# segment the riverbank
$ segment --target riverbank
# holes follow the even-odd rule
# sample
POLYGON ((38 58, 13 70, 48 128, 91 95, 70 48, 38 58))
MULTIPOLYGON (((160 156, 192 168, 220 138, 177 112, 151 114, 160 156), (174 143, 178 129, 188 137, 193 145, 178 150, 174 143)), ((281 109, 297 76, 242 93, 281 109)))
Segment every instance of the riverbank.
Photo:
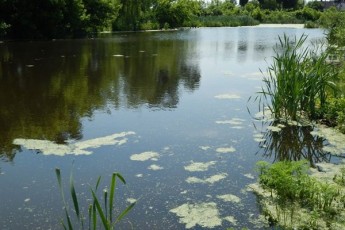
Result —
MULTIPOLYGON (((282 203, 276 190, 271 190, 262 185, 266 181, 261 181, 248 185, 248 190, 253 192, 260 197, 260 203, 267 220, 275 225, 293 229, 333 229, 345 229, 345 212, 344 208, 345 190, 345 159, 339 159, 336 163, 328 162, 321 162, 315 163, 314 167, 310 167, 307 175, 312 183, 308 183, 298 182, 303 184, 305 191, 311 191, 318 195, 311 198, 321 200, 320 206, 315 207, 307 202, 299 202, 297 198, 291 198, 297 200, 288 204, 282 203), (330 203, 326 202, 331 194, 333 197, 330 203)), ((344 139, 345 141, 345 135, 341 133, 336 129, 327 127, 323 125, 316 125, 313 131, 309 132, 315 137, 322 137, 328 144, 323 147, 323 151, 337 157, 343 157, 345 150, 344 139)), ((278 178, 265 178, 273 183, 278 178)), ((305 197, 309 195, 305 193, 301 191, 305 197)), ((289 191, 288 185, 284 185, 288 187, 284 190, 289 191)), ((297 186, 295 191, 299 194, 297 186)), ((298 180, 305 181, 299 177, 298 180)), ((291 180, 284 183, 291 183, 291 180)), ((274 176, 279 178, 279 175, 274 176)))

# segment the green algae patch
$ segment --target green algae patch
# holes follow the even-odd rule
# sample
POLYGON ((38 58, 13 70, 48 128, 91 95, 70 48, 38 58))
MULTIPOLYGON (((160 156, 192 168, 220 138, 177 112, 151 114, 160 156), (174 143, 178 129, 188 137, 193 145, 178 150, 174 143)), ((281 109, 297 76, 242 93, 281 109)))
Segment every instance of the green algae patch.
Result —
POLYGON ((59 156, 70 155, 89 155, 93 153, 90 149, 98 148, 102 146, 109 145, 121 145, 126 144, 128 140, 127 136, 136 134, 135 132, 126 132, 116 133, 108 136, 96 138, 78 142, 73 142, 66 144, 58 144, 48 140, 24 139, 14 139, 13 144, 22 146, 30 150, 38 150, 44 155, 55 155, 59 156))
POLYGON ((227 194, 223 195, 218 195, 217 198, 222 200, 226 202, 239 203, 241 202, 241 199, 238 197, 232 194, 227 194))
POLYGON ((313 134, 311 135, 325 138, 329 143, 329 145, 324 146, 323 149, 326 152, 328 152, 334 155, 344 155, 345 153, 345 134, 344 134, 337 130, 336 129, 327 127, 323 125, 319 125, 315 130, 310 133, 313 134))
POLYGON ((160 155, 156 152, 151 151, 147 151, 142 153, 136 154, 134 154, 130 156, 130 159, 134 161, 144 161, 151 160, 156 161, 159 157, 160 155))
POLYGON ((233 147, 219 147, 221 148, 218 148, 217 147, 216 152, 221 153, 232 153, 236 151, 237 150, 233 147))
POLYGON ((208 146, 199 146, 199 148, 205 151, 206 151, 212 147, 208 146))
POLYGON ((197 226, 198 225, 204 228, 213 228, 219 226, 221 226, 222 222, 218 208, 216 203, 212 202, 206 203, 198 203, 194 204, 186 203, 182 205, 170 210, 170 212, 174 213, 180 218, 178 223, 185 224, 185 229, 189 229, 197 226))
POLYGON ((151 165, 147 168, 150 170, 151 170, 155 171, 164 169, 164 168, 158 165, 154 164, 151 165))
POLYGON ((238 118, 237 118, 233 118, 229 120, 216 121, 215 123, 218 124, 226 124, 235 125, 239 125, 244 124, 242 123, 246 120, 238 118))
POLYGON ((208 170, 210 166, 212 166, 216 164, 216 161, 212 161, 208 162, 193 162, 190 164, 186 166, 184 166, 184 168, 186 171, 195 172, 207 171, 208 170))
POLYGON ((235 217, 231 216, 228 216, 224 217, 224 221, 225 220, 229 222, 233 225, 236 226, 237 224, 237 219, 236 221, 235 217))
POLYGON ((137 201, 137 199, 133 198, 127 198, 126 201, 131 204, 138 202, 137 201))
POLYGON ((255 143, 256 142, 262 142, 266 140, 264 137, 264 135, 260 133, 257 133, 253 135, 255 143))
POLYGON ((217 174, 207 178, 201 179, 202 178, 192 177, 188 177, 186 180, 187 183, 193 184, 197 183, 204 184, 213 184, 221 180, 225 179, 228 175, 227 173, 220 173, 222 174, 217 174))

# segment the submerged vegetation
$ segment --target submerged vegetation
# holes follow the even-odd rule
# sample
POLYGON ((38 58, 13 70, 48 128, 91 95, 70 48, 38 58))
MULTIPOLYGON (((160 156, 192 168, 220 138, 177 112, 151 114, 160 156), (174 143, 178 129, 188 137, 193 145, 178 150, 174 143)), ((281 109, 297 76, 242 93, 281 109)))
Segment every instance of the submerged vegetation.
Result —
POLYGON ((70 180, 70 193, 74 209, 73 212, 75 215, 76 219, 72 218, 70 211, 69 204, 65 199, 64 190, 62 184, 61 173, 60 169, 55 169, 56 174, 60 191, 62 196, 64 207, 65 216, 66 222, 62 221, 62 225, 64 229, 70 229, 68 230, 77 229, 103 229, 108 230, 115 229, 115 225, 123 219, 131 210, 134 206, 135 202, 131 203, 127 208, 118 215, 114 214, 115 200, 115 192, 118 178, 123 184, 127 183, 120 173, 113 173, 111 179, 110 187, 110 191, 103 189, 103 200, 97 196, 97 192, 101 179, 101 177, 98 178, 96 185, 94 189, 91 188, 92 202, 88 208, 88 214, 86 215, 82 213, 76 190, 74 184, 73 177, 71 173, 70 180), (104 202, 104 208, 101 204, 101 201, 104 202))

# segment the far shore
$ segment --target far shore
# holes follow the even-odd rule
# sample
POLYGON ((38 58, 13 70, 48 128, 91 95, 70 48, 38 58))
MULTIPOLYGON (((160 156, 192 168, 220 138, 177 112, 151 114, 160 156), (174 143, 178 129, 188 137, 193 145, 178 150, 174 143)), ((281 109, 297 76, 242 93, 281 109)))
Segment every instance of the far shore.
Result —
POLYGON ((271 28, 304 28, 304 24, 261 24, 254 26, 255 27, 271 28))

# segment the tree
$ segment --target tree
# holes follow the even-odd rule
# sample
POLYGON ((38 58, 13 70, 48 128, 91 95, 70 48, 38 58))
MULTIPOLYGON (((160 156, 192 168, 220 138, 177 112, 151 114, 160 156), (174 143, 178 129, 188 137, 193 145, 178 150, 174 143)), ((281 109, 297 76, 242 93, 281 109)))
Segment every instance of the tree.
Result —
POLYGON ((92 33, 98 32, 105 29, 109 29, 111 25, 112 22, 118 17, 119 11, 121 7, 120 3, 116 0, 84 0, 85 7, 86 11, 86 14, 89 16, 88 21, 88 28, 92 33))

